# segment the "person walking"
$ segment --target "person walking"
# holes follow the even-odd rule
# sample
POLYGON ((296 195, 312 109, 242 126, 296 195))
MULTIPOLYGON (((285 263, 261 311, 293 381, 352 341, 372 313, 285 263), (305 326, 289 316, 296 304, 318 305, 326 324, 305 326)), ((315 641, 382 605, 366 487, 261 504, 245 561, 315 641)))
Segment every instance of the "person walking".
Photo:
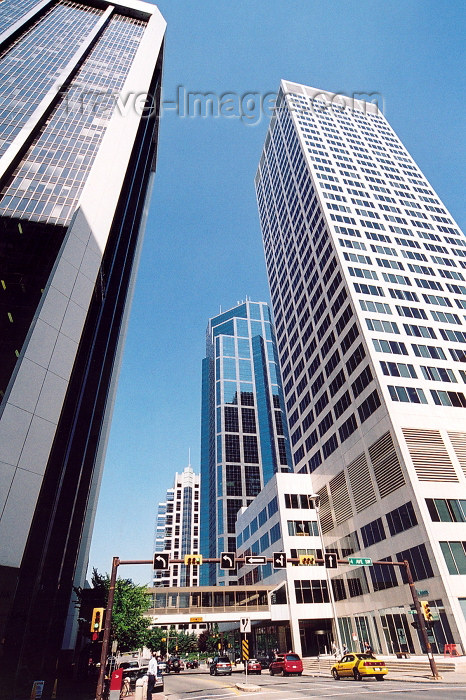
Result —
POLYGON ((156 683, 157 677, 158 665, 157 663, 156 652, 152 652, 152 656, 149 662, 147 674, 148 675, 147 694, 147 700, 152 700, 152 693, 156 683))

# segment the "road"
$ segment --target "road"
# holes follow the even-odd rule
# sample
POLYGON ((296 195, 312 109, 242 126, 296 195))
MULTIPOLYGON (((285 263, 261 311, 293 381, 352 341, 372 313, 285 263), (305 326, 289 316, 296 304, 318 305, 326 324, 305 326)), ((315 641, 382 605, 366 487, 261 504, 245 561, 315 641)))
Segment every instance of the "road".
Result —
POLYGON ((239 696, 249 700, 254 697, 263 700, 303 700, 303 698, 338 698, 342 700, 346 697, 351 698, 356 697, 360 700, 364 696, 377 695, 376 700, 394 700, 404 698, 408 700, 454 700, 466 699, 466 685, 462 687, 443 684, 436 685, 394 681, 377 682, 374 678, 358 682, 350 679, 337 682, 330 678, 314 678, 309 676, 295 677, 270 677, 266 670, 259 676, 250 676, 247 681, 254 685, 259 685, 262 689, 260 693, 251 693, 240 691, 235 687, 235 683, 245 683, 244 673, 234 672, 232 676, 211 677, 204 669, 194 671, 185 671, 178 675, 165 675, 165 697, 170 700, 226 700, 239 696))

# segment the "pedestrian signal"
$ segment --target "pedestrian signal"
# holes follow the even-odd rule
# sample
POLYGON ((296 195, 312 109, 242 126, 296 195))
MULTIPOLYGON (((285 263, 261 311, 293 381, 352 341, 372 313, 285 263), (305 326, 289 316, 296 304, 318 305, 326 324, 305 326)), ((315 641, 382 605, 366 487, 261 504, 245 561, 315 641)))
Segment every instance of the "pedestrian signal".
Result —
POLYGON ((186 566, 201 565, 202 565, 202 555, 196 554, 189 554, 184 556, 184 563, 186 566))
POLYGON ((103 623, 103 619, 105 608, 94 608, 92 613, 92 617, 91 621, 90 630, 93 633, 99 633, 102 629, 103 623))
POLYGON ((424 601, 420 601, 420 603, 423 614, 425 620, 430 621, 433 619, 433 616, 430 609, 428 602, 429 601, 424 601))
POLYGON ((315 556, 311 555, 300 555, 299 560, 299 564, 303 566, 311 566, 315 565, 315 556))

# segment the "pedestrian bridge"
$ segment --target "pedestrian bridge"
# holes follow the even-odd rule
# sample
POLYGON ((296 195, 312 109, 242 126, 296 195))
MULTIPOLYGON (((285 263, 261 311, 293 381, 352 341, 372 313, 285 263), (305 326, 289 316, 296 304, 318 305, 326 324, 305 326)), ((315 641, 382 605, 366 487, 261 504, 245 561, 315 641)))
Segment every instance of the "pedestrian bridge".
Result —
POLYGON ((273 585, 250 585, 248 586, 237 586, 213 587, 205 586, 193 588, 173 587, 165 587, 149 588, 148 592, 152 597, 152 604, 146 614, 151 617, 153 624, 160 625, 224 622, 238 622, 241 617, 247 617, 257 621, 272 621, 271 604, 272 592, 278 587, 273 585))

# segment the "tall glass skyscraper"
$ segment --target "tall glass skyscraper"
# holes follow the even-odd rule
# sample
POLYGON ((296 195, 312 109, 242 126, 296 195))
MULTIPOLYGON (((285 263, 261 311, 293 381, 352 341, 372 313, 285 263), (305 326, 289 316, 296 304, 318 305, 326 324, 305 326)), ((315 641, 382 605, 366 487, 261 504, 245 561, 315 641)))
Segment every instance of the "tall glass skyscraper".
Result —
POLYGON ((72 648, 71 623, 63 639, 73 585, 83 584, 113 400, 142 237, 142 229, 156 161, 157 129, 165 22, 155 6, 136 1, 117 3, 58 0, 4 0, 0 6, 0 480, 0 636, 3 640, 1 693, 10 698, 30 696, 32 680, 46 679, 45 697, 50 697, 60 647, 72 648))
MULTIPOLYGON (((289 471, 291 464, 274 332, 267 303, 247 301, 209 320, 206 341, 207 350, 203 365, 201 458, 201 552, 203 556, 216 557, 221 551, 236 551, 235 524, 238 510, 249 504, 276 471, 289 471)), ((214 566, 202 565, 201 583, 227 585, 236 581, 235 573, 229 574, 214 566)))
MULTIPOLYGON (((257 172, 256 188, 274 315, 295 472, 311 474, 313 491, 320 495, 320 515, 327 551, 336 551, 343 559, 353 553, 377 560, 408 560, 417 586, 437 619, 429 633, 434 651, 442 652, 445 642, 466 645, 466 364, 466 238, 376 105, 283 81, 257 172)), ((332 580, 343 641, 350 646, 354 635, 386 653, 420 650, 421 643, 411 625, 411 596, 403 573, 389 566, 341 567, 332 580)))

